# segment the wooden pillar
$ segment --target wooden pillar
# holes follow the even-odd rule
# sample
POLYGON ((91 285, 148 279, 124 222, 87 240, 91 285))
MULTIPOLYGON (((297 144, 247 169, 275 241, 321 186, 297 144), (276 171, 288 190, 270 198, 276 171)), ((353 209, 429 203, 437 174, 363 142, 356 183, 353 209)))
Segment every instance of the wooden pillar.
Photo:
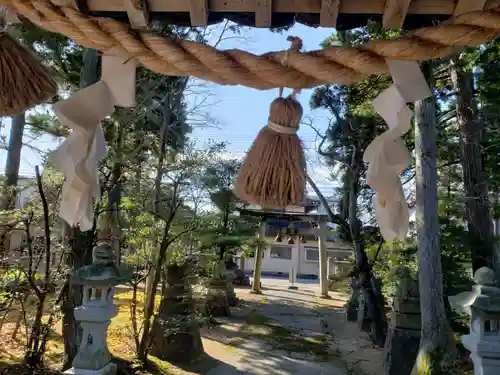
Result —
POLYGON ((326 241, 327 231, 327 224, 325 220, 319 219, 318 239, 319 259, 319 266, 320 288, 320 298, 329 298, 328 289, 328 285, 327 262, 328 262, 327 255, 326 241))
POLYGON ((262 220, 259 225, 259 229, 258 236, 259 244, 256 249, 255 254, 255 261, 253 273, 253 281, 252 288, 251 292, 253 293, 260 294, 261 292, 260 284, 261 274, 261 266, 263 255, 265 248, 261 242, 265 240, 265 220, 262 220))

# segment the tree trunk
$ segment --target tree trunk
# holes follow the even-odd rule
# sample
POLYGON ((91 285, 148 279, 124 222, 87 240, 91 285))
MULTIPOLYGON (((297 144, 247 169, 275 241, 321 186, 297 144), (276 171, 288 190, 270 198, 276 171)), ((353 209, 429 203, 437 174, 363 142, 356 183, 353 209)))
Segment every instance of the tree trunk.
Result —
MULTIPOLYGON (((23 113, 13 117, 12 116, 8 148, 7 153, 7 158, 5 168, 5 174, 6 180, 0 192, 0 210, 15 208, 16 196, 16 190, 19 177, 19 171, 22 147, 22 141, 25 124, 25 113, 23 113)), ((2 254, 9 250, 9 232, 4 228, 0 228, 0 259, 3 258, 2 254)))
MULTIPOLYGON (((68 293, 62 305, 63 315, 63 327, 64 351, 63 370, 70 368, 79 346, 81 339, 81 330, 79 322, 76 321, 74 315, 74 308, 82 304, 82 292, 80 286, 73 285, 70 280, 70 286, 68 289, 68 293)), ((85 232, 81 232, 78 228, 70 228, 66 226, 68 232, 69 244, 71 251, 68 258, 68 265, 75 269, 92 263, 92 249, 95 238, 95 234, 93 230, 85 232)), ((99 55, 97 50, 91 49, 85 49, 83 56, 83 66, 80 81, 80 87, 83 88, 91 85, 95 83, 99 80, 99 55)))
POLYGON ((454 57, 451 64, 451 77, 454 88, 457 92, 456 111, 460 134, 460 140, 461 160, 464 184, 467 198, 467 217, 470 249, 471 251, 473 271, 485 266, 498 270, 494 260, 494 248, 493 223, 488 194, 488 188, 483 169, 480 144, 482 132, 482 122, 476 120, 476 106, 473 99, 473 78, 472 71, 465 69, 459 57, 454 57))
MULTIPOLYGON (((496 217, 493 221, 494 226, 493 233, 495 237, 498 237, 500 234, 500 219, 499 221, 496 217)), ((500 196, 498 192, 494 192, 493 195, 493 206, 496 207, 499 205, 500 201, 500 196)))
POLYGON ((122 153, 123 143, 123 129, 119 123, 115 124, 117 137, 115 141, 115 159, 113 166, 111 180, 112 178, 111 188, 108 193, 108 199, 107 224, 111 232, 112 245, 116 258, 117 265, 121 263, 121 238, 120 215, 120 210, 122 186, 121 180, 122 172, 122 166, 123 162, 122 158, 123 152, 122 153))
MULTIPOLYGON (((72 362, 78 350, 82 334, 79 322, 75 320, 74 313, 74 308, 81 305, 82 301, 82 291, 80 286, 72 284, 71 279, 66 298, 62 305, 63 317, 63 334, 65 354, 64 352, 63 370, 71 367, 72 362)), ((70 228, 70 237, 69 241, 71 251, 69 255, 69 266, 75 269, 92 263, 92 249, 96 234, 92 231, 82 232, 77 228, 70 228)))
MULTIPOLYGON (((224 235, 227 235, 229 223, 230 208, 229 204, 224 205, 224 206, 222 227, 224 235)), ((220 245, 219 260, 224 260, 224 255, 226 251, 227 246, 223 244, 220 245)))
POLYGON ((99 51, 94 49, 86 48, 83 53, 83 65, 82 70, 80 76, 80 88, 82 89, 92 85, 100 80, 99 73, 100 69, 99 65, 100 61, 99 51))
MULTIPOLYGON (((153 251, 152 258, 153 260, 156 255, 154 254, 159 251, 157 241, 157 233, 156 228, 159 222, 158 217, 160 210, 161 184, 164 174, 164 166, 167 153, 167 137, 171 119, 170 97, 170 93, 166 93, 163 99, 163 104, 162 113, 163 123, 160 132, 160 149, 157 166, 156 167, 155 186, 152 205, 155 224, 153 226, 151 233, 151 250, 153 251)), ((152 298, 153 308, 154 306, 154 300, 151 296, 151 294, 156 295, 156 288, 152 288, 155 282, 156 274, 161 270, 153 268, 146 278, 145 299, 147 302, 152 298)), ((147 354, 147 350, 142 342, 145 336, 143 331, 143 338, 141 342, 140 356, 144 356, 145 361, 147 354)))
POLYGON ((5 170, 5 179, 3 196, 0 200, 0 209, 14 208, 16 199, 16 188, 18 183, 19 177, 20 159, 21 161, 22 142, 25 125, 25 114, 24 112, 13 117, 12 116, 11 125, 5 170))
MULTIPOLYGON (((456 350, 454 336, 445 314, 442 279, 442 272, 439 242, 438 200, 437 193, 436 107, 434 97, 415 103, 416 118, 415 135, 416 176, 416 215, 418 248, 417 255, 418 260, 420 300, 422 322, 420 346, 416 362, 411 375, 436 375, 451 374, 451 365, 455 357, 456 350)), ((424 64, 426 76, 431 77, 431 63, 424 64)))
POLYGON ((162 242, 158 250, 154 267, 150 272, 153 276, 150 287, 149 294, 146 295, 144 311, 144 324, 138 352, 138 359, 143 362, 147 362, 147 357, 150 347, 152 318, 154 314, 155 306, 155 300, 157 288, 160 282, 162 273, 162 267, 165 261, 167 251, 169 244, 168 236, 170 228, 170 223, 166 223, 165 225, 162 242))
MULTIPOLYGON (((161 279, 161 269, 164 263, 166 257, 166 253, 169 245, 168 238, 171 222, 169 219, 165 224, 162 242, 158 249, 156 238, 156 223, 151 234, 152 249, 157 251, 154 255, 156 259, 153 267, 146 280, 146 284, 144 316, 144 325, 139 347, 138 352, 138 359, 145 362, 147 359, 151 336, 151 319, 154 313, 155 305, 155 298, 158 285, 161 279)), ((164 165, 166 160, 168 148, 167 139, 170 127, 172 126, 174 113, 180 110, 182 94, 185 87, 185 84, 180 92, 174 92, 170 91, 166 93, 163 99, 162 117, 163 121, 160 137, 160 150, 155 179, 155 188, 153 200, 153 212, 155 216, 154 220, 158 223, 158 213, 160 212, 161 194, 161 184, 164 174, 164 165)), ((172 200, 170 208, 170 214, 175 216, 174 207, 177 203, 177 186, 175 186, 172 200)), ((162 295, 164 290, 162 287, 162 295)))
POLYGON ((358 286, 360 287, 367 305, 368 311, 371 321, 371 331, 370 335, 374 344, 383 347, 385 343, 387 328, 387 321, 384 310, 384 303, 382 293, 375 287, 379 284, 375 282, 372 271, 364 246, 364 239, 361 232, 361 223, 357 216, 357 203, 359 188, 359 180, 360 168, 362 161, 362 154, 357 147, 353 152, 351 165, 348 171, 347 180, 349 196, 349 225, 356 261, 356 270, 358 274, 358 286))

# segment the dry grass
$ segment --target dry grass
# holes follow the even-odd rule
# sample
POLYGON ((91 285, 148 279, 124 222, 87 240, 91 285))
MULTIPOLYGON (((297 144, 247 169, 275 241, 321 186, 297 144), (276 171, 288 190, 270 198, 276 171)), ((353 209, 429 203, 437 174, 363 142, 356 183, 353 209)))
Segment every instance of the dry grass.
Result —
MULTIPOLYGON (((118 307, 118 315, 114 317, 108 330, 108 344, 110 352, 115 356, 122 359, 130 361, 134 361, 135 357, 135 350, 133 338, 130 327, 130 304, 132 297, 132 292, 126 288, 122 288, 115 294, 115 302, 118 307)), ((23 358, 26 336, 25 327, 21 326, 15 338, 11 340, 15 324, 12 317, 7 324, 5 323, 0 334, 0 365, 11 365, 21 363, 23 358)), ((183 369, 166 362, 160 360, 154 357, 150 357, 151 365, 145 372, 149 373, 167 375, 184 375, 199 374, 200 368, 213 366, 214 359, 207 356, 203 356, 199 360, 192 364, 189 369, 183 369)), ((45 363, 49 369, 57 369, 61 367, 64 353, 64 348, 62 334, 62 323, 60 318, 55 321, 46 352, 45 359, 45 363)), ((138 293, 138 300, 137 313, 139 317, 142 315, 144 303, 144 293, 138 293)), ((156 295, 156 305, 158 306, 160 302, 160 296, 156 295)))
POLYGON ((0 38, 0 116, 12 116, 20 113, 34 106, 44 102, 56 95, 57 91, 57 85, 52 76, 53 72, 45 66, 35 54, 26 47, 22 45, 7 33, 1 33, 0 38))

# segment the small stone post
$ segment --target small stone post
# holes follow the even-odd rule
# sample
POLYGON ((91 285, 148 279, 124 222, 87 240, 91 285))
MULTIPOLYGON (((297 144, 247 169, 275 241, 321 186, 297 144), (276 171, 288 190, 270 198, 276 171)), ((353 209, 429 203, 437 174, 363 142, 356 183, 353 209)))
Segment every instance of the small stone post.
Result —
MULTIPOLYGON (((259 245, 255 251, 255 261, 253 273, 253 280, 251 293, 257 294, 261 294, 261 269, 262 257, 264 249, 259 245)), ((259 225, 259 229, 258 236, 259 241, 265 241, 265 231, 266 225, 265 220, 262 220, 259 225)))
POLYGON ((344 309, 346 313, 346 317, 347 321, 352 322, 356 322, 358 319, 358 313, 360 302, 359 303, 360 297, 360 288, 355 277, 349 277, 349 286, 351 290, 351 295, 349 299, 344 306, 344 309))
POLYGON ((334 269, 332 262, 333 264, 333 259, 330 257, 328 257, 327 260, 327 279, 329 279, 331 275, 332 276, 335 276, 335 267, 334 269), (332 274, 332 268, 334 272, 333 271, 333 275, 332 274))
POLYGON ((357 323, 361 331, 366 332, 371 332, 371 328, 372 320, 368 307, 367 303, 366 303, 364 294, 360 291, 358 298, 357 323))
POLYGON ((113 251, 110 245, 103 243, 96 246, 93 250, 93 261, 92 265, 81 267, 72 273, 72 282, 83 285, 83 304, 75 309, 75 320, 80 321, 83 330, 82 341, 72 364, 72 368, 66 371, 65 374, 84 375, 115 375, 117 366, 111 362, 111 355, 107 346, 107 330, 113 317, 117 315, 117 309, 113 301, 115 286, 124 281, 123 273, 114 263, 113 251))
POLYGON ((325 220, 320 219, 319 223, 318 234, 319 263, 320 290, 320 297, 328 299, 330 297, 328 293, 328 285, 327 262, 328 264, 327 257, 326 241, 327 231, 327 224, 325 220))
POLYGON ((384 349, 384 375, 410 375, 417 357, 419 347, 421 332, 421 319, 418 281, 413 279, 404 269, 399 279, 400 283, 398 286, 397 293, 392 302, 392 310, 390 323, 384 349))
POLYGON ((462 342, 467 349, 471 352, 471 358, 474 363, 474 375, 496 375, 500 373, 500 283, 496 276, 495 272, 487 267, 483 267, 476 271, 474 278, 475 284, 471 292, 464 292, 448 298, 453 308, 460 312, 464 312, 470 314, 470 334, 462 336, 462 342))
POLYGON ((224 272, 224 276, 226 280, 227 289, 226 290, 228 302, 229 306, 233 307, 238 305, 238 299, 235 292, 234 284, 234 280, 236 277, 236 275, 234 271, 230 269, 226 269, 224 272))

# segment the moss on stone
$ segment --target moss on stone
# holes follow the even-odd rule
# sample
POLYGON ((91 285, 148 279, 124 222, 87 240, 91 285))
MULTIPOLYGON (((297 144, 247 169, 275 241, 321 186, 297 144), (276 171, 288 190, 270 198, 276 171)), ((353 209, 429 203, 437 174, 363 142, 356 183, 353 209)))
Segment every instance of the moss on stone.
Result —
POLYGON ((420 349, 416 362, 411 375, 456 375, 456 373, 451 367, 447 369, 443 367, 444 363, 444 354, 440 348, 435 349, 430 351, 420 349))

